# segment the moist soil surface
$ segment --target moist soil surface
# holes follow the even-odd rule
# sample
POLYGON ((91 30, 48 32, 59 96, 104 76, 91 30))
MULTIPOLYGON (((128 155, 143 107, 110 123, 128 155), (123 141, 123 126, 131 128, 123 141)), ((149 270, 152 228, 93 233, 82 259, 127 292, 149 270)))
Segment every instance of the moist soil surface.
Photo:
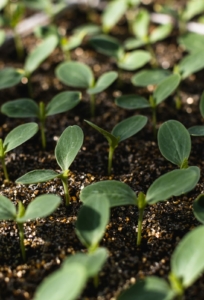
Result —
MULTIPOLYGON (((79 193, 86 185, 103 180, 118 180, 127 184, 137 193, 141 191, 145 193, 157 177, 177 168, 161 156, 153 131, 150 110, 128 111, 114 105, 114 99, 121 94, 137 93, 148 97, 153 87, 137 88, 130 83, 130 79, 135 72, 124 71, 120 73, 122 84, 116 83, 96 97, 96 116, 91 119, 88 95, 82 90, 82 101, 77 107, 68 112, 47 118, 46 126, 47 146, 46 151, 42 151, 39 131, 31 140, 7 154, 6 162, 11 182, 6 181, 1 167, 0 175, 1 194, 9 198, 15 205, 20 199, 26 207, 37 196, 47 193, 54 193, 61 196, 63 200, 59 208, 49 217, 25 224, 25 243, 27 260, 24 264, 21 259, 17 226, 12 221, 0 222, 0 300, 23 300, 32 299, 37 287, 46 276, 57 270, 67 256, 77 252, 86 252, 75 233, 75 224, 80 206, 79 193), (27 172, 37 169, 52 169, 60 172, 54 154, 55 143, 65 128, 75 124, 79 125, 84 131, 84 144, 70 168, 69 187, 72 202, 65 208, 63 187, 59 179, 27 186, 16 184, 15 180, 27 172), (84 119, 90 120, 99 126, 109 131, 119 122, 135 114, 142 114, 148 116, 148 123, 138 134, 119 144, 114 154, 112 176, 107 176, 108 145, 104 137, 84 122, 84 119)), ((143 222, 142 243, 140 247, 136 247, 136 236, 138 216, 138 208, 130 206, 119 207, 111 210, 111 219, 101 243, 109 252, 109 257, 99 275, 99 285, 97 289, 90 280, 79 299, 96 300, 113 300, 126 288, 137 280, 148 275, 156 275, 167 279, 170 268, 170 257, 176 246, 185 234, 200 224, 193 215, 192 203, 199 194, 203 192, 203 171, 204 161, 203 138, 193 137, 189 164, 201 167, 201 178, 195 189, 186 195, 171 198, 167 201, 146 207, 143 222)), ((175 109, 175 100, 171 96, 157 107, 158 127, 165 121, 172 119, 182 122, 187 128, 203 123, 198 104, 203 88, 204 71, 200 71, 182 82, 180 90, 182 105, 180 110, 175 109)), ((32 76, 33 99, 47 103, 59 92, 71 89, 59 82, 54 73, 56 66, 63 61, 63 54, 57 48, 53 53, 32 76)), ((96 77, 108 70, 118 70, 113 60, 94 51, 85 40, 82 46, 72 51, 71 58, 86 63, 92 68, 96 77)), ((178 33, 175 29, 170 37, 156 44, 154 48, 160 66, 167 66, 171 69, 186 53, 179 47, 176 40, 178 33)), ((68 36, 74 27, 87 22, 85 6, 68 12, 58 20, 57 24, 66 29, 68 36)), ((13 88, 2 90, 0 100, 2 104, 9 100, 28 97, 27 85, 22 83, 13 88)), ((6 134, 18 125, 35 120, 29 119, 12 119, 1 114, 0 125, 0 138, 5 138, 6 134)), ((202 275, 185 293, 184 300, 204 300, 204 279, 202 275)), ((17 60, 15 52, 12 48, 0 52, 0 68, 7 66, 22 67, 22 62, 17 60)), ((128 36, 125 18, 110 32, 122 41, 128 36)), ((39 41, 32 35, 23 39, 25 52, 29 52, 39 41)))

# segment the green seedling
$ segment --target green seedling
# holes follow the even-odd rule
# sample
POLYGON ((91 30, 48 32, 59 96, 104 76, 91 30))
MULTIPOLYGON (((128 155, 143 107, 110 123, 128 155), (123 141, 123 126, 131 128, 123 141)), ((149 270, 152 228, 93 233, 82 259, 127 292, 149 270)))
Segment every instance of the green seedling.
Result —
POLYGON ((76 225, 76 233, 79 239, 83 245, 87 248, 90 253, 94 252, 98 247, 99 243, 103 236, 110 217, 110 212, 109 203, 108 199, 104 196, 101 202, 101 195, 90 195, 86 198, 86 202, 82 206, 78 214, 76 225))
POLYGON ((60 174, 52 170, 34 170, 27 173, 16 180, 17 183, 24 184, 32 184, 49 181, 55 178, 60 178, 63 184, 66 203, 66 205, 69 205, 70 199, 67 180, 69 175, 69 168, 75 158, 81 147, 83 142, 83 132, 79 126, 75 125, 74 126, 70 126, 65 129, 61 135, 59 139, 55 148, 55 155, 57 162, 60 167, 62 171, 60 174))
POLYGON ((71 36, 67 37, 66 38, 65 33, 60 32, 60 28, 59 30, 56 25, 50 24, 52 25, 44 26, 40 26, 35 29, 35 35, 39 38, 43 39, 51 35, 56 35, 58 39, 58 43, 64 55, 64 59, 69 60, 71 60, 71 56, 70 52, 77 47, 79 47, 82 43, 85 37, 97 34, 100 32, 100 27, 96 25, 92 24, 86 24, 82 26, 75 28, 71 36))
POLYGON ((154 135, 156 136, 156 127, 157 121, 156 110, 157 106, 173 93, 179 85, 180 81, 180 77, 177 73, 166 78, 159 83, 153 93, 149 98, 149 101, 143 97, 139 95, 126 95, 119 97, 115 100, 115 103, 120 107, 127 109, 134 109, 151 108, 152 110, 152 118, 154 135))
POLYGON ((168 120, 161 125, 158 132, 158 145, 161 153, 166 159, 174 164, 175 164, 180 168, 187 168, 188 166, 188 160, 191 150, 191 140, 190 135, 188 131, 183 125, 183 124, 178 121, 174 120, 168 120))
POLYGON ((104 74, 100 76, 98 80, 95 82, 94 74, 89 66, 83 63, 71 61, 69 62, 64 62, 59 65, 58 66, 56 70, 56 75, 58 79, 66 85, 74 87, 83 88, 85 88, 87 93, 90 95, 90 103, 91 115, 94 116, 95 112, 95 94, 97 94, 103 91, 107 88, 115 81, 118 76, 117 72, 112 71, 104 73, 104 74))
POLYGON ((204 194, 200 194, 193 203, 193 212, 197 220, 203 224, 204 224, 204 194))
POLYGON ((23 18, 25 14, 25 5, 23 1, 18 1, 16 2, 8 0, 2 0, 0 4, 0 10, 4 8, 3 19, 4 26, 6 26, 10 27, 13 33, 15 47, 17 55, 19 59, 22 59, 24 53, 22 40, 17 30, 17 26, 19 23, 23 18))
MULTIPOLYGON (((204 125, 195 125, 197 126, 190 127, 188 130, 190 134, 190 135, 195 136, 204 136, 204 125)), ((199 106, 200 112, 202 117, 204 118, 204 91, 201 96, 201 98, 199 106)))
POLYGON ((130 50, 144 46, 146 47, 146 50, 150 52, 152 56, 152 66, 157 67, 158 65, 157 59, 153 48, 152 45, 153 44, 164 39, 169 36, 172 30, 172 24, 166 24, 158 26, 153 30, 150 33, 150 16, 149 12, 145 9, 140 9, 133 22, 132 23, 132 30, 135 37, 133 38, 128 38, 125 42, 125 49, 130 50))
POLYGON ((23 0, 23 1, 28 8, 33 9, 39 11, 41 11, 47 15, 48 15, 49 18, 51 22, 54 20, 55 15, 59 13, 62 9, 66 7, 66 1, 62 0, 55 1, 53 0, 23 0))
POLYGON ((135 13, 133 8, 140 4, 140 0, 115 0, 108 3, 102 15, 102 29, 104 33, 108 33, 113 27, 121 18, 125 13, 128 23, 131 25, 132 18, 134 17, 135 13))
POLYGON ((45 106, 44 102, 40 102, 39 105, 33 100, 28 98, 24 98, 6 102, 1 108, 1 112, 9 117, 18 118, 28 118, 33 117, 39 119, 40 125, 41 137, 43 150, 46 148, 45 124, 47 117, 57 114, 65 112, 75 107, 80 101, 81 97, 81 93, 76 91, 66 91, 60 93, 53 97, 49 103, 45 106))
POLYGON ((139 299, 152 300, 153 298, 159 300, 170 300, 183 299, 184 291, 194 283, 199 277, 202 272, 203 274, 204 268, 203 253, 204 241, 203 237, 204 233, 204 226, 199 226, 184 236, 176 248, 171 257, 171 270, 169 274, 169 284, 164 279, 154 276, 145 278, 143 281, 138 281, 127 290, 122 293, 117 299, 120 300, 126 300, 139 299))
POLYGON ((18 208, 17 212, 13 203, 9 199, 4 196, 0 196, 0 220, 12 220, 17 223, 18 228, 19 232, 20 243, 21 253, 24 262, 26 258, 24 242, 24 232, 23 223, 25 223, 35 219, 45 217, 51 214, 59 205, 61 201, 60 197, 50 194, 46 194, 48 195, 43 195, 38 197, 29 204, 26 209, 20 200, 18 203, 18 208))
POLYGON ((47 299, 54 300, 74 300, 78 298, 84 287, 87 281, 90 277, 95 277, 103 266, 108 256, 107 250, 104 248, 99 248, 93 253, 84 254, 86 253, 77 253, 66 258, 63 263, 59 270, 50 275, 41 283, 36 292, 34 296, 34 300, 43 300, 47 299))
POLYGON ((172 74, 171 73, 169 70, 161 69, 150 69, 152 70, 145 69, 147 70, 142 70, 138 72, 134 75, 132 76, 131 81, 134 86, 137 86, 146 87, 150 85, 158 85, 160 82, 172 74))
POLYGON ((38 130, 38 125, 35 123, 25 123, 27 124, 20 125, 18 126, 9 133, 8 134, 4 140, 0 139, 0 158, 2 165, 4 173, 5 178, 9 181, 9 178, 5 162, 6 153, 7 153, 12 150, 19 146, 28 140, 35 135, 38 130))
POLYGON ((137 242, 138 247, 141 243, 142 225, 144 210, 147 205, 151 205, 163 201, 165 201, 173 196, 178 196, 186 193, 192 190, 196 185, 200 177, 200 170, 197 166, 193 166, 186 169, 180 169, 174 170, 163 175, 154 181, 147 191, 146 196, 143 192, 139 192, 138 196, 136 196, 133 190, 129 186, 124 183, 117 181, 112 180, 110 181, 101 181, 88 186, 81 191, 80 195, 80 199, 86 204, 86 199, 88 199, 90 195, 94 195, 96 197, 100 196, 102 199, 104 195, 109 201, 109 206, 112 207, 124 205, 134 205, 138 207, 139 213, 138 223, 137 242))
POLYGON ((22 78, 23 77, 27 78, 28 82, 28 86, 30 95, 32 94, 30 79, 30 78, 32 74, 40 65, 53 51, 56 47, 58 43, 58 40, 56 36, 49 36, 28 55, 25 61, 25 63, 23 69, 7 68, 1 70, 0 73, 0 89, 2 89, 14 86, 20 82, 22 78))
POLYGON ((124 48, 117 39, 107 35, 100 35, 90 38, 90 42, 93 47, 100 53, 107 55, 114 58, 118 67, 118 68, 132 71, 142 67, 151 60, 151 56, 149 52, 147 51, 142 50, 138 50, 130 52, 125 52, 124 48))
POLYGON ((123 141, 132 136, 138 132, 146 125, 147 121, 147 117, 140 115, 136 115, 138 116, 133 116, 124 120, 119 123, 112 129, 111 133, 101 128, 89 121, 85 120, 88 124, 99 132, 107 139, 109 146, 108 167, 108 172, 109 176, 111 174, 112 166, 113 155, 115 150, 120 142, 123 141))

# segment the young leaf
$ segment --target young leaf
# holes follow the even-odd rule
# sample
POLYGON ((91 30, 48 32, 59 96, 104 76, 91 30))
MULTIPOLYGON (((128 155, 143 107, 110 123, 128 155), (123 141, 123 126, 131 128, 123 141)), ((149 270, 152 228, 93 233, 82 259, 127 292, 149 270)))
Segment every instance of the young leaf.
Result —
POLYGON ((204 91, 201 96, 201 98, 199 106, 200 111, 203 118, 204 118, 204 91))
POLYGON ((21 125, 18 126, 10 132, 9 133, 6 137, 3 144, 4 150, 5 154, 18 146, 22 144, 33 136, 38 130, 38 126, 37 124, 33 122, 34 123, 28 123, 21 125))
POLYGON ((204 270, 203 250, 204 246, 204 238, 203 240, 204 232, 204 226, 200 226, 187 233, 176 248, 171 258, 171 271, 181 284, 185 288, 189 287, 200 275, 204 270))
POLYGON ((18 178, 16 181, 16 183, 25 184, 33 184, 37 183, 44 182, 51 180, 59 176, 60 176, 60 174, 52 170, 35 170, 31 171, 18 178))
POLYGON ((21 82, 21 80, 23 76, 23 74, 17 69, 9 67, 10 68, 5 68, 1 70, 0 71, 0 89, 3 89, 15 86, 16 85, 21 82))
POLYGON ((110 146, 115 148, 118 144, 119 142, 119 138, 114 136, 114 135, 105 130, 101 128, 89 121, 85 120, 83 120, 87 123, 92 127, 95 129, 104 136, 107 140, 110 146))
POLYGON ((146 41, 148 34, 148 30, 150 22, 150 15, 147 10, 143 9, 140 9, 134 21, 133 22, 132 28, 134 35, 140 39, 141 40, 146 41))
POLYGON ((124 57, 124 51, 122 47, 117 39, 109 36, 107 35, 97 35, 99 36, 95 36, 90 39, 90 44, 100 53, 110 56, 115 57, 117 61, 118 60, 124 57))
POLYGON ((118 63, 118 67, 123 69, 126 70, 134 70, 139 68, 143 66, 151 60, 151 56, 149 53, 149 52, 141 50, 137 50, 135 51, 126 53, 122 60, 119 60, 118 63))
POLYGON ((104 196, 108 199, 110 208, 111 207, 126 205, 136 205, 137 198, 133 190, 126 184, 125 183, 113 180, 105 180, 89 185, 82 190, 80 194, 80 200, 86 204, 87 198, 88 200, 91 194, 97 198, 101 197, 99 198, 103 199, 105 197, 104 196))
POLYGON ((127 5, 125 1, 123 0, 114 0, 116 1, 109 2, 106 7, 102 15, 102 27, 104 32, 108 32, 119 20, 122 17, 125 12, 127 8, 127 5))
POLYGON ((70 126, 65 129, 59 139, 56 146, 55 150, 55 154, 58 165, 60 166, 63 171, 68 170, 70 166, 80 149, 83 143, 83 132, 82 130, 79 126, 75 125, 74 126, 70 126))
POLYGON ((150 187, 147 192, 146 197, 146 201, 148 204, 152 204, 156 203, 160 201, 164 201, 168 199, 173 196, 178 196, 182 194, 186 193, 193 189, 196 185, 200 177, 200 170, 199 168, 195 166, 188 167, 190 168, 184 169, 174 170, 165 174, 161 176, 157 179, 154 182, 150 187))
POLYGON ((87 88, 85 89, 91 88, 94 82, 94 77, 92 71, 89 66, 80 62, 70 61, 68 62, 64 62, 58 65, 56 69, 56 75, 58 79, 66 85, 74 87, 83 88, 87 88))
POLYGON ((152 70, 143 70, 135 74, 131 79, 132 84, 136 86, 141 86, 145 87, 149 85, 154 85, 158 84, 166 77, 170 75, 170 73, 168 70, 160 69, 156 69, 152 70))
POLYGON ((87 93, 91 94, 95 94, 99 93, 103 91, 108 87, 115 81, 118 76, 117 72, 111 71, 106 73, 105 73, 100 76, 93 88, 89 88, 87 91, 87 93))
POLYGON ((4 196, 0 195, 0 220, 14 220, 16 216, 16 210, 14 204, 10 201, 12 200, 10 200, 4 196))
POLYGON ((82 244, 86 246, 90 250, 94 251, 97 247, 104 234, 107 225, 109 221, 110 213, 109 202, 105 195, 102 197, 98 193, 97 197, 94 195, 90 195, 86 202, 82 206, 78 214, 76 225, 76 233, 82 244))
POLYGON ((154 300, 152 299, 159 300, 172 300, 175 298, 175 294, 173 292, 170 288, 170 287, 164 279, 158 277, 152 276, 150 277, 146 277, 143 281, 139 281, 137 282, 128 289, 121 293, 117 299, 118 300, 154 300))
POLYGON ((193 74, 198 71, 204 68, 204 54, 203 50, 200 50, 186 56, 180 61, 178 65, 182 78, 183 79, 187 78, 189 75, 193 74))
POLYGON ((35 117, 37 118, 39 114, 39 108, 36 102, 31 99, 27 98, 21 98, 23 99, 12 100, 14 101, 9 101, 3 104, 1 108, 1 112, 10 117, 20 118, 35 117))
POLYGON ((121 96, 115 99, 115 102, 117 106, 127 109, 139 109, 143 108, 150 107, 150 105, 148 101, 143 97, 139 95, 131 94, 133 95, 127 95, 121 96))
POLYGON ((183 20, 187 21, 189 20, 198 14, 203 13, 204 9, 204 2, 201 0, 191 0, 189 1, 188 1, 186 5, 186 9, 184 10, 182 15, 181 16, 183 20))
POLYGON ((24 67, 25 70, 28 75, 32 73, 36 70, 41 63, 53 52, 56 47, 58 43, 58 39, 55 35, 47 37, 40 45, 38 45, 27 57, 24 67))
POLYGON ((67 267, 72 263, 78 262, 79 263, 84 266, 87 272, 87 276, 89 277, 93 277, 97 275, 101 269, 107 259, 108 255, 108 251, 105 249, 107 248, 99 247, 92 253, 86 253, 88 254, 82 253, 76 253, 75 255, 71 255, 66 258, 63 263, 62 267, 67 267))
POLYGON ((202 125, 196 125, 198 126, 193 126, 188 129, 190 135, 195 136, 204 136, 204 126, 202 125))
POLYGON ((203 225, 204 223, 204 194, 200 194, 193 203, 193 210, 194 214, 198 221, 200 221, 203 225))
POLYGON ((126 119, 117 124, 113 129, 111 133, 117 138, 119 138, 119 142, 120 142, 132 136, 141 130, 146 124, 148 119, 147 118, 147 117, 140 115, 135 115, 137 116, 133 116, 126 119))
POLYGON ((167 97, 171 95, 171 94, 179 85, 181 79, 179 75, 177 74, 173 74, 166 78, 161 82, 159 84, 155 90, 153 94, 153 98, 155 99, 157 105, 167 98, 167 97))
POLYGON ((62 268, 45 278, 38 288, 34 297, 34 300, 43 300, 47 299, 52 300, 75 300, 80 294, 85 285, 87 278, 87 273, 85 267, 81 264, 77 262, 71 264, 66 267, 62 268))
POLYGON ((172 30, 172 24, 168 23, 170 24, 166 24, 159 26, 154 30, 152 32, 150 35, 150 43, 155 43, 166 38, 167 37, 168 37, 172 30))
POLYGON ((58 196, 51 194, 45 194, 47 195, 42 195, 38 197, 29 204, 23 216, 16 219, 17 222, 19 223, 23 223, 28 221, 29 220, 33 220, 33 219, 45 217, 51 214, 59 205, 61 201, 61 198, 58 196))
POLYGON ((125 40, 124 44, 124 48, 127 50, 131 50, 136 49, 146 44, 145 41, 140 40, 135 38, 129 38, 125 40))
POLYGON ((178 165, 180 168, 182 167, 184 162, 189 160, 188 159, 190 154, 191 148, 191 140, 190 135, 188 131, 183 125, 183 124, 175 120, 171 120, 164 122, 160 127, 158 133, 158 144, 161 154, 168 160, 174 164, 178 165))
POLYGON ((46 116, 49 116, 64 112, 65 112, 75 107, 80 101, 81 97, 81 93, 76 91, 66 91, 58 94, 50 101, 46 107, 46 116))
POLYGON ((187 33, 185 33, 185 35, 180 36, 178 39, 179 44, 186 50, 191 52, 195 52, 203 49, 204 47, 204 36, 201 34, 189 32, 187 33))

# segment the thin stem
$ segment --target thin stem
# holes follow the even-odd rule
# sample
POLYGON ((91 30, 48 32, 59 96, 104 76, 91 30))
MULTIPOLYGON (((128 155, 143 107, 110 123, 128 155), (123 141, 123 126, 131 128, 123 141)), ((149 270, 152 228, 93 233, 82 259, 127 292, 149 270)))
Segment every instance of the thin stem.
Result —
POLYGON ((96 289, 99 285, 99 278, 98 274, 94 276, 93 281, 94 286, 96 289))
POLYGON ((68 173, 69 171, 65 172, 63 173, 65 174, 61 174, 63 175, 59 177, 61 178, 63 185, 65 198, 65 202, 66 206, 68 206, 70 202, 70 197, 68 187, 68 173))
POLYGON ((157 120, 156 111, 156 106, 152 107, 152 115, 153 129, 154 136, 156 139, 156 132, 157 134, 156 129, 157 120))
POLYGON ((151 64, 153 68, 157 68, 158 67, 158 63, 156 55, 154 50, 151 44, 152 43, 147 43, 146 46, 147 51, 149 51, 152 57, 151 62, 151 64))
POLYGON ((115 148, 114 148, 110 146, 109 150, 108 163, 108 175, 111 175, 112 165, 113 156, 115 148))
POLYGON ((24 242, 24 232, 23 223, 18 223, 19 235, 20 240, 20 244, 21 254, 24 262, 26 259, 25 249, 24 242))
POLYGON ((9 181, 9 178, 6 166, 5 161, 5 157, 3 157, 5 156, 1 157, 1 161, 2 165, 5 178, 5 179, 9 181))
POLYGON ((18 33, 16 29, 15 28, 13 29, 14 35, 14 41, 17 54, 18 58, 18 59, 22 59, 23 57, 24 50, 23 49, 23 44, 21 38, 18 33))
POLYGON ((39 105, 39 112, 40 126, 41 136, 42 146, 44 150, 46 147, 46 143, 45 128, 45 117, 46 119, 45 112, 45 106, 43 102, 40 102, 39 105))
POLYGON ((140 208, 139 211, 138 226, 137 241, 137 245, 138 247, 141 243, 142 235, 142 224, 143 218, 144 208, 140 208))
POLYGON ((92 94, 90 96, 90 107, 91 117, 94 117, 95 115, 95 96, 96 95, 92 94))
POLYGON ((31 83, 30 76, 30 75, 25 76, 27 77, 28 83, 27 81, 28 93, 29 95, 32 99, 33 91, 31 83))
POLYGON ((180 94, 179 88, 177 88, 175 98, 174 96, 176 107, 176 109, 179 110, 181 109, 182 103, 181 99, 180 94))

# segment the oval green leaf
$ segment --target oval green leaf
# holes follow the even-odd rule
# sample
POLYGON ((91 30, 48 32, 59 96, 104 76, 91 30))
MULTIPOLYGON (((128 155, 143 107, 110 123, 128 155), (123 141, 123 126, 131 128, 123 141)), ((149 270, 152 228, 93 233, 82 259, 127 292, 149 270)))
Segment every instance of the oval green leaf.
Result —
POLYGON ((193 283, 200 275, 204 270, 204 262, 203 258, 204 240, 203 238, 204 234, 204 226, 199 226, 190 232, 185 235, 176 248, 171 258, 171 270, 174 275, 181 283, 184 288, 186 288, 193 284, 193 283))
POLYGON ((154 300, 152 299, 159 300, 172 300, 176 297, 175 296, 174 292, 170 289, 170 287, 167 282, 163 279, 158 277, 153 276, 149 277, 146 277, 143 281, 139 281, 128 289, 121 293, 117 299, 118 300, 154 300))
POLYGON ((118 76, 118 73, 113 71, 110 71, 100 76, 93 88, 89 88, 87 91, 87 93, 91 94, 95 94, 99 93, 103 91, 108 87, 115 81, 118 76))
POLYGON ((56 210, 59 205, 61 201, 61 199, 59 196, 51 194, 47 194, 39 196, 29 204, 26 210, 24 215, 21 217, 16 219, 17 222, 19 223, 23 223, 28 221, 29 220, 33 220, 37 218, 41 218, 45 217, 49 215, 56 210))
POLYGON ((66 267, 72 263, 75 262, 77 262, 84 266, 87 272, 87 276, 89 277, 93 277, 98 274, 108 257, 108 252, 106 248, 100 247, 101 248, 97 248, 94 252, 85 254, 86 253, 76 253, 75 255, 71 255, 67 258, 64 260, 63 265, 62 267, 66 267))
POLYGON ((87 278, 87 273, 83 265, 77 262, 76 262, 64 268, 62 268, 45 278, 38 288, 34 297, 34 300, 43 300, 47 299, 52 300, 75 300, 80 294, 85 285, 87 278))
POLYGON ((204 36, 201 34, 189 32, 184 35, 180 36, 178 39, 179 44, 186 50, 191 52, 195 52, 204 49, 204 36))
POLYGON ((184 169, 174 170, 165 174, 161 176, 157 179, 154 182, 150 187, 147 192, 146 197, 146 201, 148 204, 152 204, 156 203, 160 201, 164 201, 168 199, 173 196, 178 196, 182 194, 186 193, 192 190, 196 185, 199 180, 200 176, 200 170, 199 168, 195 166, 191 166, 190 168, 184 169))
POLYGON ((7 197, 0 195, 0 220, 15 220, 16 214, 16 209, 13 203, 7 197))
POLYGON ((55 151, 55 156, 58 164, 61 168, 64 171, 68 170, 71 164, 75 158, 79 151, 83 143, 83 139, 84 137, 82 129, 79 126, 75 125, 74 126, 70 126, 65 129, 59 139, 56 146, 55 151))
POLYGON ((94 183, 86 187, 81 191, 80 196, 80 200, 86 203, 86 202, 90 195, 94 195, 96 198, 100 196, 102 200, 104 196, 108 199, 110 208, 111 207, 121 206, 124 205, 136 205, 136 203, 137 199, 134 191, 126 184, 122 182, 113 180, 105 180, 95 183, 94 183))
POLYGON ((146 116, 138 115, 134 116, 133 116, 126 119, 117 124, 113 129, 111 133, 117 138, 119 138, 119 142, 123 141, 139 132, 146 124, 148 119, 147 118, 146 116))
POLYGON ((101 196, 100 194, 96 195, 98 196, 90 194, 87 200, 82 206, 79 211, 77 220, 76 225, 76 233, 80 241, 84 245, 89 249, 93 250, 97 248, 99 243, 103 236, 110 217, 110 212, 109 201, 105 195, 101 196))
POLYGON ((157 105, 160 103, 173 93, 178 86, 179 86, 181 78, 180 77, 178 74, 173 74, 163 80, 158 85, 153 94, 153 98, 155 99, 157 105))
POLYGON ((204 194, 200 194, 193 203, 193 211, 195 216, 197 220, 203 224, 204 224, 204 194))
POLYGON ((204 119, 204 91, 201 96, 201 101, 200 99, 199 108, 202 116, 204 119))
POLYGON ((155 43, 164 39, 169 36, 172 30, 172 24, 168 23, 170 24, 166 24, 159 26, 155 29, 154 29, 150 35, 150 43, 155 43))
POLYGON ((7 68, 0 70, 0 89, 2 89, 12 87, 16 85, 21 82, 23 75, 24 74, 20 73, 18 69, 13 68, 9 67, 11 68, 7 68))
POLYGON ((132 84, 136 86, 140 86, 145 87, 149 85, 155 85, 159 84, 162 80, 170 75, 170 73, 168 70, 160 69, 156 69, 152 70, 143 70, 135 74, 131 79, 132 84))
POLYGON ((25 71, 28 75, 32 73, 37 69, 40 65, 54 50, 57 46, 58 42, 58 38, 55 35, 47 37, 40 45, 39 45, 27 56, 24 67, 25 71))
POLYGON ((135 18, 135 19, 132 23, 132 28, 133 34, 141 40, 146 40, 148 35, 150 20, 150 15, 146 9, 140 9, 135 18))
POLYGON ((203 50, 200 50, 186 56, 180 61, 178 66, 181 74, 183 80, 184 79, 188 77, 188 76, 195 73, 200 70, 204 68, 204 54, 203 50))
POLYGON ((184 126, 183 124, 178 121, 174 120, 170 120, 165 122, 160 126, 158 133, 158 145, 161 153, 166 159, 180 167, 182 166, 185 160, 188 160, 191 150, 191 140, 190 135, 188 131, 184 126))
POLYGON ((135 51, 129 52, 125 54, 124 58, 118 62, 118 67, 123 69, 126 70, 135 70, 142 67, 143 66, 151 60, 151 56, 149 53, 149 52, 141 50, 137 50, 135 51))
POLYGON ((33 184, 42 182, 46 182, 55 178, 59 176, 60 176, 60 174, 52 170, 35 170, 31 171, 18 178, 16 181, 16 183, 25 184, 33 184))
POLYGON ((58 94, 50 101, 46 107, 46 116, 49 116, 64 112, 65 112, 75 107, 80 101, 81 97, 81 93, 76 91, 66 91, 58 94))
POLYGON ((36 123, 32 122, 33 123, 28 123, 20 125, 13 129, 6 137, 3 143, 4 151, 6 153, 10 151, 18 146, 22 144, 29 139, 35 135, 38 130, 38 126, 36 123))
POLYGON ((21 98, 23 99, 18 99, 13 101, 9 101, 3 104, 0 111, 9 117, 20 118, 35 117, 37 118, 39 114, 39 108, 37 104, 34 100, 27 98, 21 98))
POLYGON ((124 48, 127 50, 131 50, 139 48, 144 45, 145 45, 145 42, 141 40, 134 38, 129 38, 125 40, 124 44, 124 48))
POLYGON ((127 109, 139 109, 143 108, 150 107, 150 105, 148 101, 143 97, 139 95, 133 94, 129 95, 127 95, 121 96, 115 99, 115 102, 117 106, 127 109))
POLYGON ((102 27, 104 32, 107 32, 118 22, 125 12, 127 8, 127 4, 126 1, 122 0, 118 0, 120 1, 113 1, 108 3, 102 15, 102 27))
POLYGON ((196 125, 198 126, 193 126, 188 129, 190 135, 195 136, 204 136, 204 126, 202 125, 196 125))
POLYGON ((80 62, 70 61, 68 62, 64 62, 58 65, 56 69, 56 75, 58 79, 66 85, 74 87, 82 88, 86 88, 87 89, 93 86, 94 80, 93 72, 92 71, 89 66, 80 62))

